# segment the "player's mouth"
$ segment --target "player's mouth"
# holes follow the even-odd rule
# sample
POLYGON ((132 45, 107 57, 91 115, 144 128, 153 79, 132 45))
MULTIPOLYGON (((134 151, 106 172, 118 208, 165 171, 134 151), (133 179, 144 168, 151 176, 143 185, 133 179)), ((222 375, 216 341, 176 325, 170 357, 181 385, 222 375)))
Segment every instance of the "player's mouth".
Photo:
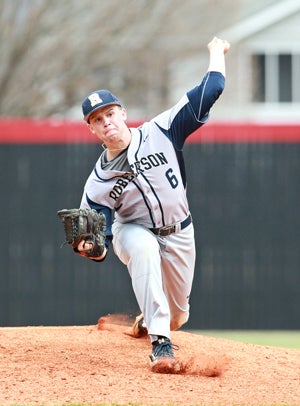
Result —
POLYGON ((115 128, 108 128, 110 129, 106 130, 104 134, 106 135, 104 136, 106 136, 114 135, 116 133, 117 129, 115 128))

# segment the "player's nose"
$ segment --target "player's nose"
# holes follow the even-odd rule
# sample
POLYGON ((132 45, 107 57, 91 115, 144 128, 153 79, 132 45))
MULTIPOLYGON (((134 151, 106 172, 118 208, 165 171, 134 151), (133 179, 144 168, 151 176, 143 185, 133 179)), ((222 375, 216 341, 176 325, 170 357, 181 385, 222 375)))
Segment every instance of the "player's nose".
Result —
POLYGON ((110 118, 108 117, 104 117, 103 122, 105 127, 106 126, 110 124, 110 118))

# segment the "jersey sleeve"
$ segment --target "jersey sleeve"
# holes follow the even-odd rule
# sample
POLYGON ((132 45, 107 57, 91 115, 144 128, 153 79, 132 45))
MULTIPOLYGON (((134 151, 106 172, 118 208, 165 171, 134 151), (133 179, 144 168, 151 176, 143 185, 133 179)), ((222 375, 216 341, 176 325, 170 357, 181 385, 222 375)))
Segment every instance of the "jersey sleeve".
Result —
POLYGON ((173 108, 160 114, 156 118, 152 119, 162 132, 170 139, 177 150, 181 150, 187 137, 208 121, 210 109, 222 93, 225 86, 225 78, 220 72, 208 72, 204 77, 200 84, 186 93, 173 108))
POLYGON ((210 109, 219 97, 223 91, 225 86, 225 78, 221 73, 217 72, 208 72, 203 79, 200 85, 189 91, 187 95, 191 107, 196 121, 203 125, 208 119, 210 109))

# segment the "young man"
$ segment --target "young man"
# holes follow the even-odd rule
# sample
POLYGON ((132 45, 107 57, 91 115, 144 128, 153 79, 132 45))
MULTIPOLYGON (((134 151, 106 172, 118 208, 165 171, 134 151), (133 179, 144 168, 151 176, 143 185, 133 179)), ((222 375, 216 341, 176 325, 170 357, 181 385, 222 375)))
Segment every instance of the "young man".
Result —
MULTIPOLYGON (((186 195, 186 177, 182 149, 185 141, 190 134, 207 122, 210 109, 223 91, 225 82, 225 56, 230 46, 228 42, 215 37, 208 45, 209 55, 209 67, 200 85, 189 91, 169 110, 164 112, 137 128, 128 128, 126 124, 127 114, 119 100, 107 90, 97 90, 89 94, 82 103, 83 115, 91 132, 96 135, 103 144, 104 150, 86 182, 80 208, 92 208, 107 215, 107 247, 102 256, 94 259, 104 261, 111 239, 115 253, 127 267, 131 278, 134 292, 142 314, 136 320, 133 331, 136 337, 149 334, 152 345, 151 364, 159 372, 159 366, 165 371, 175 371, 176 363, 169 331, 179 329, 189 318, 189 301, 194 273, 195 255, 194 233, 192 220, 186 195), (112 223, 112 212, 114 212, 114 220, 112 223)), ((77 248, 81 255, 92 246, 83 240, 77 248)))

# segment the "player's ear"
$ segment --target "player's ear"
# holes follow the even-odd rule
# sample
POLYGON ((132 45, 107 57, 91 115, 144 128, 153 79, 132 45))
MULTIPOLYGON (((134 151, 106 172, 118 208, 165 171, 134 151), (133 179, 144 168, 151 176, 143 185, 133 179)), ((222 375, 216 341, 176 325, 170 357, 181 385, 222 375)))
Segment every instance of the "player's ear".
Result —
POLYGON ((127 118, 127 112, 125 108, 122 108, 122 116, 124 120, 124 122, 127 118))
POLYGON ((87 126, 92 133, 95 134, 95 130, 94 130, 92 125, 88 122, 87 123, 86 122, 87 126))

